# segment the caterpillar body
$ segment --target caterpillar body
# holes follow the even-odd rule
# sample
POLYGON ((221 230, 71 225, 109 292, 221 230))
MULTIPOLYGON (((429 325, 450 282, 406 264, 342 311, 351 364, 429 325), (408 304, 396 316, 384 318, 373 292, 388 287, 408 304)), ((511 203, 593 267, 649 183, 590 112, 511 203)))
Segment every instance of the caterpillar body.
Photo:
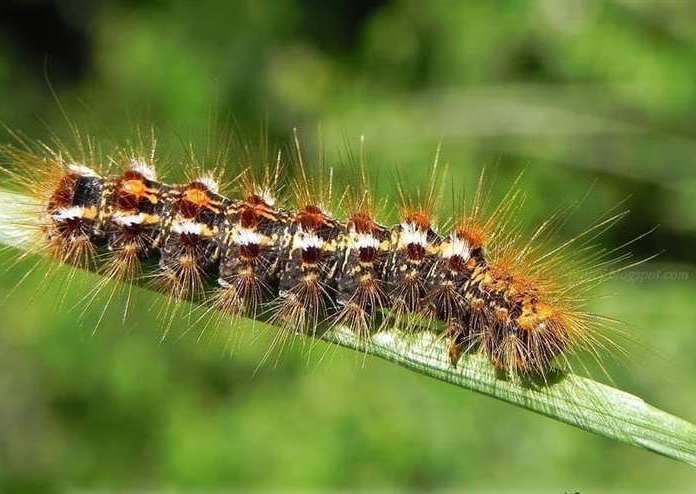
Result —
POLYGON ((61 262, 102 272, 107 280, 130 282, 151 276, 173 299, 203 300, 230 317, 266 318, 282 328, 284 334, 316 335, 322 326, 342 325, 365 337, 389 324, 411 335, 426 330, 439 332, 447 341, 452 366, 467 352, 483 352, 499 370, 516 375, 545 375, 575 352, 613 345, 602 332, 609 320, 587 310, 587 291, 607 276, 607 267, 623 259, 608 259, 606 252, 593 252, 587 242, 617 221, 623 214, 603 218, 582 234, 550 250, 542 240, 552 222, 545 222, 526 243, 513 223, 515 209, 521 205, 519 190, 514 186, 493 210, 486 213, 483 180, 474 196, 445 233, 438 230, 434 217, 440 194, 441 172, 433 165, 433 177, 422 194, 410 195, 401 190, 400 221, 392 227, 381 223, 365 172, 356 186, 349 187, 342 196, 344 220, 331 215, 331 179, 309 177, 296 144, 300 175, 290 184, 296 198, 294 206, 280 206, 279 193, 284 165, 280 155, 270 165, 258 164, 240 171, 234 196, 224 195, 213 173, 202 171, 183 184, 168 184, 156 176, 154 152, 120 152, 117 172, 100 172, 99 158, 76 158, 52 146, 4 145, 5 171, 36 201, 36 246, 61 262), (584 269, 571 269, 581 256, 584 269))

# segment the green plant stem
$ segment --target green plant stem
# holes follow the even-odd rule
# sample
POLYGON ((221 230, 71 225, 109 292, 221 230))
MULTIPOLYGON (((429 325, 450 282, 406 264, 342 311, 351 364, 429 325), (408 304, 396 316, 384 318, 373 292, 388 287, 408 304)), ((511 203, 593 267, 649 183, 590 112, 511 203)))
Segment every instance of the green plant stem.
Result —
MULTIPOLYGON (((522 407, 585 430, 661 454, 696 466, 696 426, 686 421, 652 406, 640 398, 620 390, 571 373, 560 373, 547 383, 527 383, 501 378, 487 360, 479 355, 465 356, 456 368, 449 363, 446 344, 429 332, 407 340, 390 330, 381 331, 368 339, 358 337, 348 329, 338 327, 322 335, 324 340, 393 362, 428 376, 522 407)), ((20 249, 27 249, 31 231, 26 226, 26 197, 0 190, 0 244, 20 249)))

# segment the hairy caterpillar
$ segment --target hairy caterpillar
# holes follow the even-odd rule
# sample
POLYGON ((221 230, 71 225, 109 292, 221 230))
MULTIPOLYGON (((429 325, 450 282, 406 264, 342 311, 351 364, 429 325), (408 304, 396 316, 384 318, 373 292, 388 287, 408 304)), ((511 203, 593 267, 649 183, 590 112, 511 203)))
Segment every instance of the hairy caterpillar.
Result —
POLYGON ((623 213, 606 216, 579 235, 550 249, 547 241, 557 216, 543 223, 527 237, 513 221, 524 197, 515 184, 497 206, 490 207, 482 177, 472 198, 462 202, 449 228, 438 228, 436 220, 443 173, 436 157, 430 182, 413 194, 400 187, 399 221, 391 227, 382 223, 366 172, 336 200, 330 171, 311 176, 296 136, 292 160, 298 172, 288 187, 295 200, 283 205, 279 193, 287 164, 281 152, 256 163, 244 163, 230 195, 222 191, 215 170, 193 170, 185 183, 170 184, 158 179, 154 140, 140 149, 122 147, 108 161, 100 157, 90 140, 73 154, 61 145, 33 145, 24 141, 2 147, 7 175, 34 201, 35 248, 63 263, 103 272, 105 279, 131 282, 149 278, 175 302, 182 299, 206 302, 231 317, 267 318, 281 327, 282 338, 299 333, 312 336, 334 325, 343 325, 362 337, 378 331, 386 324, 400 329, 405 338, 432 330, 448 341, 450 363, 455 366, 464 353, 482 352, 498 370, 510 375, 545 375, 581 349, 594 353, 613 344, 605 332, 611 321, 588 310, 591 290, 627 258, 593 248, 591 241, 621 218, 623 213), (332 213, 337 202, 346 214, 343 220, 332 213))

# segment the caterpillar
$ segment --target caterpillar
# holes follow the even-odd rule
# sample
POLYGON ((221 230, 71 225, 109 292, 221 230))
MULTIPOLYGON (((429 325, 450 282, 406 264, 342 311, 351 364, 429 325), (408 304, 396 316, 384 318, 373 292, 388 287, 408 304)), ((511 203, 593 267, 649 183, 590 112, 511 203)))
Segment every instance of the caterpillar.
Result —
MULTIPOLYGON (((365 338, 388 325, 399 330, 406 340, 428 330, 447 342, 449 362, 455 367, 464 354, 481 353, 500 371, 511 376, 544 376, 559 366, 569 365, 569 357, 584 351, 594 355, 615 345, 607 333, 612 321, 588 308, 596 285, 624 266, 628 255, 595 248, 593 241, 623 217, 623 212, 606 215, 577 236, 549 248, 549 239, 563 214, 557 213, 526 237, 514 219, 525 199, 516 181, 500 201, 492 206, 483 173, 471 197, 460 200, 452 219, 438 224, 437 214, 442 200, 445 171, 436 152, 429 182, 413 193, 399 186, 398 221, 391 226, 383 222, 363 164, 355 182, 336 195, 330 169, 311 175, 296 134, 290 154, 279 151, 255 163, 246 163, 236 175, 229 194, 221 185, 216 170, 193 169, 183 183, 166 183, 157 173, 158 160, 155 137, 144 147, 121 146, 105 160, 90 139, 73 154, 61 145, 33 144, 24 139, 2 146, 4 174, 33 201, 34 249, 62 263, 103 273, 105 281, 148 282, 167 293, 172 301, 191 300, 210 305, 231 320, 240 317, 268 320, 280 327, 283 338, 298 334, 314 336, 339 324, 365 338), (286 187, 294 200, 285 200, 280 192, 286 187), (294 178, 286 179, 288 167, 296 171, 294 178)), ((225 158, 212 164, 225 166, 225 158)))

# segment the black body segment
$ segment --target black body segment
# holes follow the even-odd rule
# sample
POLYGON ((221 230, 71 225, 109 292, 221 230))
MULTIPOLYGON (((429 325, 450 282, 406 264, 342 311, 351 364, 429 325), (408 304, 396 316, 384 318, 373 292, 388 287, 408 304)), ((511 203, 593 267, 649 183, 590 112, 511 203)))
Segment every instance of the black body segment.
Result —
POLYGON ((391 310, 397 325, 401 326, 410 331, 414 329, 410 316, 427 314, 427 298, 428 280, 431 275, 431 269, 438 256, 441 238, 431 227, 429 221, 425 221, 418 216, 407 218, 392 230, 391 251, 390 259, 386 271, 386 278, 390 288, 389 297, 391 301, 391 310))
POLYGON ((254 194, 228 209, 228 230, 221 238, 221 256, 218 281, 219 289, 217 290, 215 302, 220 309, 233 315, 256 316, 262 306, 274 300, 278 292, 278 281, 281 264, 281 255, 289 233, 290 219, 287 213, 276 208, 265 199, 254 194))
POLYGON ((345 231, 342 225, 319 208, 314 206, 307 206, 294 214, 282 252, 282 268, 279 279, 279 292, 275 317, 284 325, 296 331, 315 333, 319 325, 335 307, 335 280, 339 257, 339 247, 345 231))
POLYGON ((107 185, 110 191, 105 209, 104 226, 108 249, 112 254, 109 273, 118 278, 131 279, 139 270, 139 261, 144 261, 154 256, 155 246, 163 231, 163 218, 166 213, 166 197, 171 193, 171 188, 152 179, 147 171, 131 166, 120 176, 110 181, 107 185))
POLYGON ((381 311, 390 307, 389 296, 389 288, 386 283, 385 274, 391 250, 391 233, 387 228, 378 224, 368 214, 355 214, 347 221, 347 229, 339 254, 339 264, 336 275, 336 301, 337 311, 335 322, 349 327, 359 334, 366 335, 377 328, 382 315, 381 311))
POLYGON ((232 204, 230 200, 216 193, 211 185, 200 180, 194 180, 188 184, 174 189, 166 196, 165 228, 161 239, 159 264, 162 278, 176 297, 200 297, 204 292, 206 281, 217 275, 221 238, 228 229, 227 210, 232 204))
POLYGON ((46 206, 48 219, 44 229, 49 254, 68 264, 72 264, 83 268, 94 267, 95 249, 103 244, 103 234, 100 220, 104 191, 104 181, 91 169, 83 165, 73 164, 68 166, 63 176, 58 180, 46 206))

